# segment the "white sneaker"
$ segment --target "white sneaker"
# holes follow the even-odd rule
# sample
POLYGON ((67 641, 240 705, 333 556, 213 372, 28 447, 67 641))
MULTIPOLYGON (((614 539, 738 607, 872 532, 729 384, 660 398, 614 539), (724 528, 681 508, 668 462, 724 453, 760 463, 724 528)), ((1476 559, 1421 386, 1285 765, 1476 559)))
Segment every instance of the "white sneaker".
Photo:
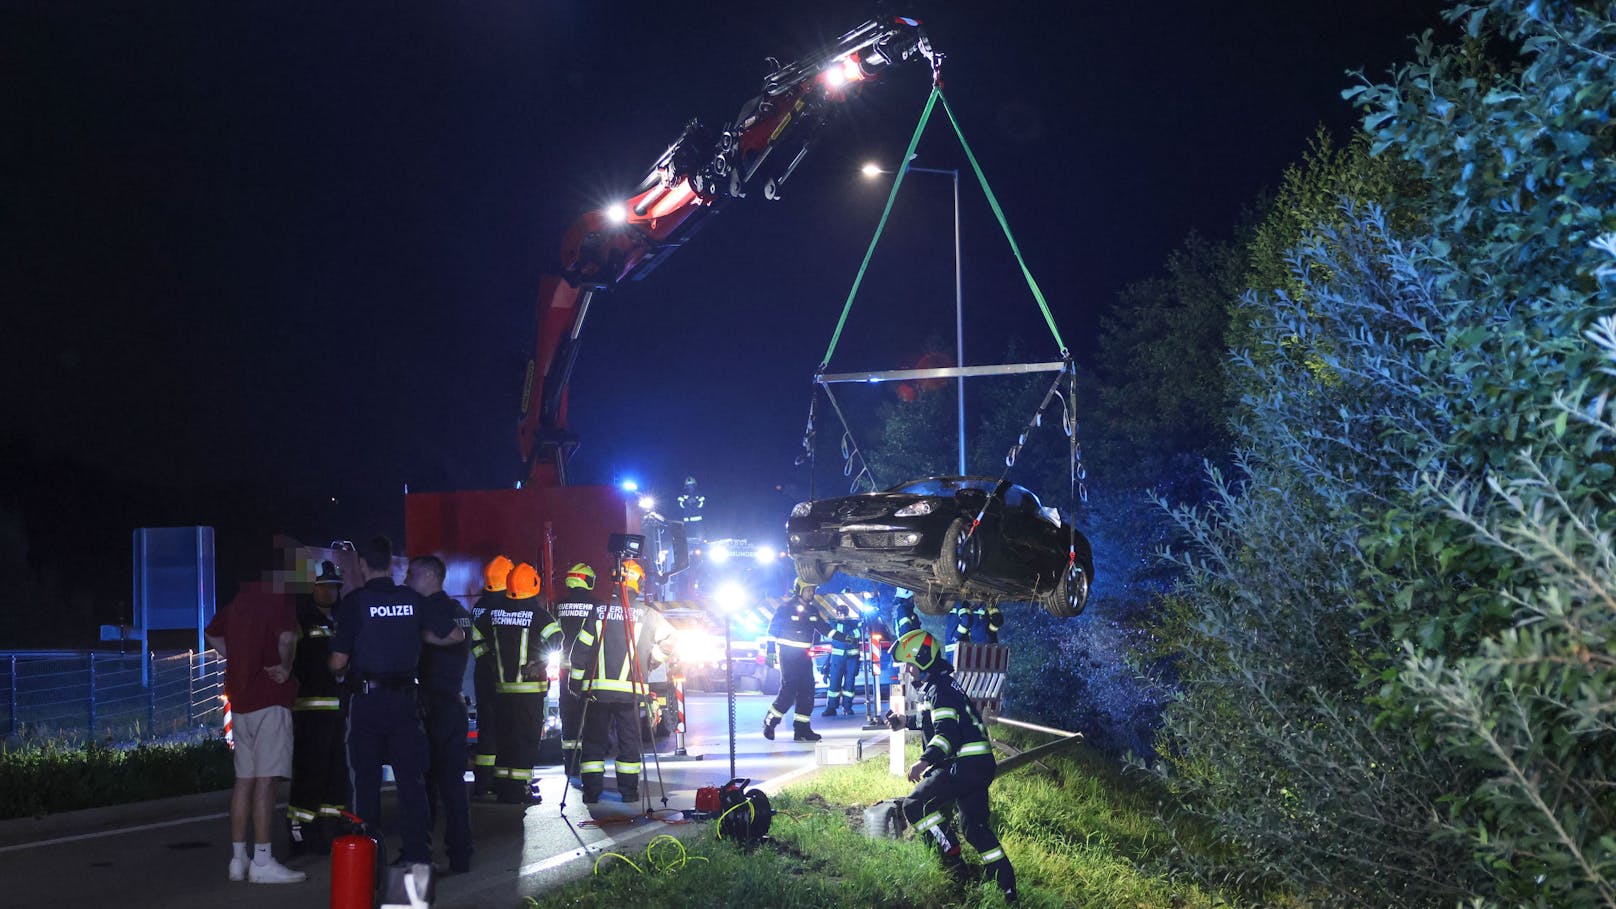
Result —
POLYGON ((238 882, 245 880, 248 860, 244 858, 233 856, 229 864, 229 880, 238 882))
POLYGON ((248 871, 248 881, 252 883, 267 884, 286 884, 302 882, 306 879, 306 873, 289 869, 272 858, 267 863, 260 864, 255 861, 250 864, 248 871))

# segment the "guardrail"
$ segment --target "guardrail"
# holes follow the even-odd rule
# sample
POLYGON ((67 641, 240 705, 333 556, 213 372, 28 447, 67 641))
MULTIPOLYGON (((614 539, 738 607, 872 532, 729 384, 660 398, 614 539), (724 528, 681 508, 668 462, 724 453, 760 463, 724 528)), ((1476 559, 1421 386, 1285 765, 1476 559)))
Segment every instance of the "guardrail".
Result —
POLYGON ((124 742, 157 740, 206 731, 216 731, 222 726, 223 660, 212 650, 169 653, 43 652, 0 652, 0 734, 8 741, 74 744, 92 741, 124 742), (142 661, 149 660, 149 683, 143 684, 142 661))

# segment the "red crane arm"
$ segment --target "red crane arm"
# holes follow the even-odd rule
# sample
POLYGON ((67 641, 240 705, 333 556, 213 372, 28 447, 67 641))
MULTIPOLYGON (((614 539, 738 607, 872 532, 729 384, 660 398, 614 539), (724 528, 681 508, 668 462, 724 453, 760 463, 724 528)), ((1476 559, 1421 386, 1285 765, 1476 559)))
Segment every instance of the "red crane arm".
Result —
POLYGON ((844 35, 828 49, 797 62, 775 67, 758 95, 744 104, 734 121, 715 134, 694 119, 656 161, 634 195, 622 203, 582 214, 565 233, 555 269, 540 280, 535 323, 535 353, 527 368, 518 433, 527 485, 566 485, 566 461, 577 441, 566 429, 566 390, 591 298, 628 279, 641 280, 693 235, 708 215, 761 180, 765 198, 773 200, 807 152, 809 143, 840 103, 890 67, 923 56, 937 73, 943 55, 933 52, 918 20, 899 17, 868 22, 844 35))

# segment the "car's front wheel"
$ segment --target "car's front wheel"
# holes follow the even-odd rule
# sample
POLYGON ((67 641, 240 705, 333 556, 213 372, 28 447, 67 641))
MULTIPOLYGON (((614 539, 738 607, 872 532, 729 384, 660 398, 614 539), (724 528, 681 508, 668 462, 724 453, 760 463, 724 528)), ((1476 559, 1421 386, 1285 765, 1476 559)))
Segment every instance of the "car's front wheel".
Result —
POLYGON ((970 523, 964 518, 956 518, 944 533, 938 557, 934 567, 934 574, 939 584, 952 588, 960 588, 973 573, 980 567, 982 555, 982 533, 970 533, 970 523))
POLYGON ((1086 607, 1089 591, 1089 578, 1087 573, 1077 560, 1069 562, 1053 589, 1043 599, 1043 606, 1050 615, 1057 618, 1068 618, 1078 616, 1086 607))
POLYGON ((807 557, 801 557, 794 559, 797 577, 805 583, 817 586, 829 582, 837 570, 837 566, 822 559, 807 557))

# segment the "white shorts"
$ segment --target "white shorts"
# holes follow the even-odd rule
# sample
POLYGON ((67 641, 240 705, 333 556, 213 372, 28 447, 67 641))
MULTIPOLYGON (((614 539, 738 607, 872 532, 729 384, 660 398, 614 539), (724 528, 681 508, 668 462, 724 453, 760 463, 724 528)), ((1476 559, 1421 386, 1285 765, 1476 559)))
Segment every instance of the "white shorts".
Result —
POLYGON ((290 778, 292 770, 293 740, 290 709, 282 705, 233 716, 235 774, 238 779, 255 778, 290 778))

